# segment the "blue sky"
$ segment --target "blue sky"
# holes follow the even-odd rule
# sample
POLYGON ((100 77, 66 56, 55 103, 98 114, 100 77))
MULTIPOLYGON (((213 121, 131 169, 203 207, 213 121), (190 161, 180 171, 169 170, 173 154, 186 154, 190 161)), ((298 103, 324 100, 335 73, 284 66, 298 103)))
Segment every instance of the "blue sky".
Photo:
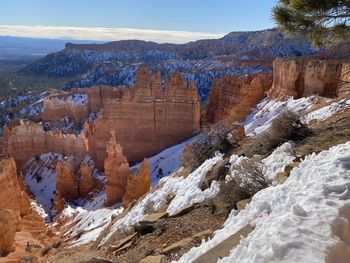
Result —
MULTIPOLYGON (((48 32, 48 37, 60 37, 77 38, 74 28, 83 28, 114 29, 118 28, 137 29, 136 38, 141 31, 145 34, 140 36, 144 38, 147 33, 151 35, 157 31, 176 32, 184 32, 188 34, 185 38, 213 38, 232 31, 249 30, 257 30, 274 27, 271 17, 271 8, 276 0, 186 0, 83 0, 0 0, 0 35, 6 34, 17 35, 22 33, 25 37, 30 35, 42 37, 46 35, 45 31, 54 31, 55 34, 48 32), (194 31, 198 33, 191 36, 194 31), (61 31, 56 31, 58 26, 61 31), (203 32, 208 34, 197 34, 203 32)), ((108 31, 108 36, 99 33, 101 38, 112 37, 115 32, 108 31)), ((87 37, 94 32, 90 31, 77 37, 87 37)), ((118 32, 115 38, 120 38, 125 32, 118 32)), ((169 34, 163 36, 164 41, 169 38, 169 34)), ((125 37, 131 37, 127 33, 125 37)))

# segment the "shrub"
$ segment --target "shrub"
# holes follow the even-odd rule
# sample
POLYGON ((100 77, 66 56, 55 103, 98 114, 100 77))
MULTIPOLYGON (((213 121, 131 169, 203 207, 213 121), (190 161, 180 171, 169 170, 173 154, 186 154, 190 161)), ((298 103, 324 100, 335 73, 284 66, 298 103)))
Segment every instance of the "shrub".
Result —
POLYGON ((265 167, 261 161, 255 158, 251 159, 248 158, 241 161, 235 168, 229 180, 220 182, 220 191, 218 195, 212 199, 210 204, 214 212, 219 213, 223 213, 228 215, 233 208, 237 209, 236 203, 241 200, 250 198, 259 191, 269 186, 269 182, 265 179, 264 175, 266 170, 265 167))
POLYGON ((299 116, 289 110, 285 110, 278 116, 274 119, 272 121, 270 129, 266 132, 256 137, 251 140, 246 142, 242 147, 240 153, 251 157, 256 154, 261 155, 267 155, 271 153, 275 148, 288 141, 292 140, 297 142, 312 134, 312 131, 304 124, 300 120, 299 116))
POLYGON ((233 131, 234 128, 226 124, 222 123, 217 123, 204 131, 202 137, 191 144, 185 146, 184 150, 180 158, 183 166, 190 168, 193 170, 198 167, 206 160, 212 157, 216 151, 223 153, 227 153, 231 151, 235 146, 235 142, 231 142, 228 137, 228 134, 233 131))
POLYGON ((41 251, 41 255, 44 256, 48 254, 50 250, 51 251, 52 250, 52 246, 48 246, 44 247, 41 251))

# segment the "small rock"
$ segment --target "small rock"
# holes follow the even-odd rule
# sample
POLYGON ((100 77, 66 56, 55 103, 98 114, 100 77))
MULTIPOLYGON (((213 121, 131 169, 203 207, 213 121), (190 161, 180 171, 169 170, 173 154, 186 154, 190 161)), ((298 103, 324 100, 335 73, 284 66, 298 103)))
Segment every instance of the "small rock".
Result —
POLYGON ((158 255, 156 256, 148 256, 140 261, 139 263, 160 263, 164 262, 165 258, 165 256, 163 255, 158 255))
POLYGON ((118 243, 114 245, 110 245, 108 248, 108 253, 112 253, 112 252, 117 250, 122 247, 126 244, 130 242, 131 244, 131 242, 137 234, 138 233, 133 233, 135 234, 132 234, 118 241, 118 243))
POLYGON ((249 204, 251 201, 251 199, 245 199, 241 200, 236 203, 237 209, 239 211, 244 210, 247 204, 249 204))

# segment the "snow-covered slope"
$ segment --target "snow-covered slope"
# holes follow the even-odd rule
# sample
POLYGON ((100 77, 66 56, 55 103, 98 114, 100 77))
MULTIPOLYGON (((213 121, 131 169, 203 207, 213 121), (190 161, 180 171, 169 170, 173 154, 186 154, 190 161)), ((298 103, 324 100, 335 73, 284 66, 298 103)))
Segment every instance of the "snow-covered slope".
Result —
POLYGON ((292 170, 291 175, 284 184, 269 187, 257 193, 245 210, 239 213, 233 210, 225 223, 224 228, 216 232, 214 238, 191 250, 181 258, 179 262, 190 262, 208 250, 221 242, 249 223, 255 226, 253 232, 243 239, 237 247, 231 250, 230 256, 219 261, 220 262, 314 262, 323 262, 327 247, 338 241, 332 234, 330 225, 338 214, 338 209, 349 202, 350 193, 349 189, 350 179, 350 141, 320 153, 307 156, 298 168, 292 170))

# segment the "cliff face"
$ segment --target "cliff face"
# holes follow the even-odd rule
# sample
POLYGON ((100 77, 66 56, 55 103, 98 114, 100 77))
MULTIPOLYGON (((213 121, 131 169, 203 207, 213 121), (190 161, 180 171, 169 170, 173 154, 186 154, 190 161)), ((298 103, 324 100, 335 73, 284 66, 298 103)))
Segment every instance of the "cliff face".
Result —
POLYGON ((66 116, 72 118, 75 122, 79 123, 83 123, 84 120, 88 117, 89 113, 87 101, 85 94, 80 94, 80 96, 76 95, 69 96, 68 98, 45 98, 43 105, 43 111, 41 115, 44 121, 53 121, 55 122, 62 118, 66 116), (80 100, 75 99, 80 97, 80 100))
POLYGON ((238 78, 234 76, 228 76, 223 79, 214 79, 206 111, 206 122, 210 123, 214 123, 226 118, 235 121, 242 121, 250 113, 252 108, 263 98, 265 93, 272 85, 272 75, 265 73, 261 73, 254 76, 250 75, 245 77, 238 78))
POLYGON ((49 152, 53 152, 62 153, 67 156, 74 155, 77 159, 82 160, 87 153, 87 144, 86 139, 82 136, 76 136, 72 134, 65 134, 53 131, 45 132, 40 124, 28 123, 22 123, 22 125, 12 128, 8 137, 8 151, 9 155, 14 157, 18 168, 21 169, 25 163, 34 157, 49 152))
POLYGON ((126 158, 123 154, 123 150, 121 146, 116 142, 115 134, 112 132, 111 138, 108 142, 106 150, 107 154, 107 157, 104 162, 105 175, 107 180, 106 187, 107 205, 112 205, 118 202, 121 202, 126 189, 127 182, 129 174, 129 166, 128 162, 126 158))
POLYGON ((277 99, 284 99, 289 96, 296 98, 304 97, 316 94, 326 97, 346 96, 349 92, 346 84, 342 85, 342 81, 349 79, 349 73, 350 63, 339 60, 314 60, 292 59, 288 59, 276 58, 273 63, 273 85, 269 93, 270 98, 277 99))
POLYGON ((150 156, 169 146, 177 143, 186 139, 200 129, 200 113, 198 95, 193 82, 187 88, 187 81, 179 74, 169 77, 165 84, 165 92, 162 91, 162 86, 160 74, 150 74, 147 69, 143 68, 137 74, 137 80, 135 85, 127 90, 121 99, 107 100, 96 121, 86 124, 84 130, 85 137, 88 138, 89 146, 89 153, 94 159, 98 168, 102 166, 105 158, 106 144, 110 137, 110 132, 114 131, 117 139, 123 148, 125 154, 130 162, 134 162, 142 160, 146 156, 150 156))
POLYGON ((13 158, 9 158, 5 159, 1 159, 0 162, 0 254, 3 256, 15 250, 14 243, 14 239, 16 230, 20 230, 20 217, 30 213, 30 201, 28 196, 25 192, 21 190, 17 175, 17 171, 15 162, 13 158))
POLYGON ((17 175, 17 171, 15 162, 13 158, 8 158, 6 159, 1 159, 0 162, 0 211, 4 209, 8 209, 12 211, 15 216, 17 221, 22 214, 22 216, 28 213, 30 207, 21 207, 29 204, 29 198, 26 193, 21 190, 17 175))

